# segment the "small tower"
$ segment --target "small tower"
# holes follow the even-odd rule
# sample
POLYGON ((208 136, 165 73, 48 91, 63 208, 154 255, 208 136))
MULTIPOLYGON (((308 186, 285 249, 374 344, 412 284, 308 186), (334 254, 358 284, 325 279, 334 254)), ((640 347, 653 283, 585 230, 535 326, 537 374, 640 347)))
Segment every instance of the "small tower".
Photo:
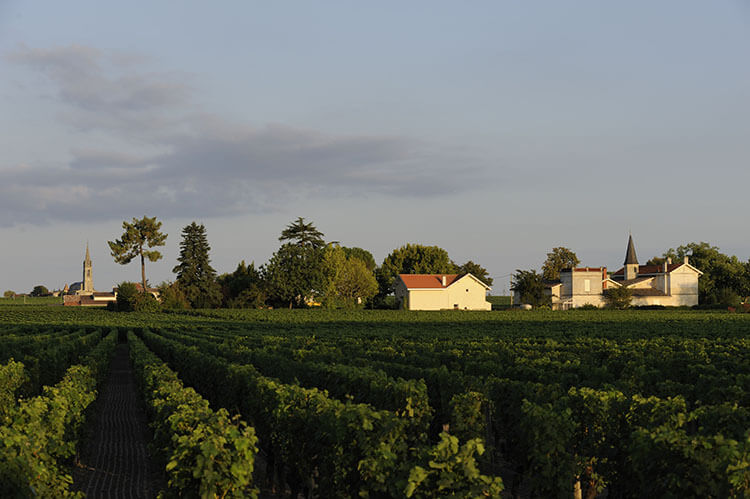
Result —
POLYGON ((639 266, 636 254, 632 237, 632 233, 629 238, 624 265, 624 279, 627 281, 636 278, 638 273, 638 268, 639 266))
POLYGON ((90 256, 88 242, 86 248, 86 252, 85 259, 83 263, 83 272, 82 287, 81 291, 85 293, 93 293, 94 291, 93 281, 92 274, 92 262, 90 256))

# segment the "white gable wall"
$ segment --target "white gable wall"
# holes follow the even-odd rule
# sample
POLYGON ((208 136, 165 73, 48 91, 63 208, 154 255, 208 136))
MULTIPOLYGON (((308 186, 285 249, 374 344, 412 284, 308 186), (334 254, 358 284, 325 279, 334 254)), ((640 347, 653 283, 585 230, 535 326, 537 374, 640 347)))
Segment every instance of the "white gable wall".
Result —
POLYGON ((469 276, 465 276, 455 281, 446 288, 435 288, 407 289, 401 281, 396 286, 396 297, 405 296, 408 301, 406 306, 410 310, 444 310, 448 309, 471 310, 491 310, 491 305, 486 299, 486 286, 469 276))
POLYGON ((454 309, 457 308, 463 310, 491 310, 491 305, 486 299, 486 287, 468 275, 457 280, 447 288, 448 294, 448 308, 454 309))

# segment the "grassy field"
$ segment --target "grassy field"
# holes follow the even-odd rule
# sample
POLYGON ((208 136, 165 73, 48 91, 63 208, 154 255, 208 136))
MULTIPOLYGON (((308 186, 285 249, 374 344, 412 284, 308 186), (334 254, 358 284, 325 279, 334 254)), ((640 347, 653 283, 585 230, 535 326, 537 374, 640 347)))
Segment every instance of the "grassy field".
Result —
POLYGON ((37 305, 61 305, 63 302, 63 298, 59 297, 47 296, 41 297, 19 296, 20 297, 8 298, 0 298, 0 306, 37 305))

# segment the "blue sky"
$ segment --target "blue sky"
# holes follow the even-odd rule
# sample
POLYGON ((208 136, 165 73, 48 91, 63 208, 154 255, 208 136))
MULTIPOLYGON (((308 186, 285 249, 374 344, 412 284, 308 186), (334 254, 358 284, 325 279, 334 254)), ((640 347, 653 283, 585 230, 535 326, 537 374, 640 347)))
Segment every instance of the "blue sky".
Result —
POLYGON ((263 263, 278 246, 277 237, 284 226, 299 215, 311 220, 332 240, 369 249, 379 262, 393 249, 409 242, 441 245, 458 262, 477 260, 497 278, 495 293, 508 288, 506 275, 518 268, 539 268, 550 248, 563 245, 575 250, 585 265, 619 267, 630 229, 642 260, 690 241, 707 241, 744 260, 750 256, 744 218, 750 173, 750 5, 739 1, 595 2, 222 2, 219 7, 202 2, 0 2, 0 262, 0 288, 26 292, 39 282, 53 288, 79 279, 85 241, 90 241, 97 289, 140 276, 137 267, 114 265, 105 242, 121 235, 120 222, 146 214, 161 219, 169 236, 164 259, 147 269, 153 283, 172 278, 181 228, 194 219, 206 225, 216 270, 231 271, 241 259, 263 263))

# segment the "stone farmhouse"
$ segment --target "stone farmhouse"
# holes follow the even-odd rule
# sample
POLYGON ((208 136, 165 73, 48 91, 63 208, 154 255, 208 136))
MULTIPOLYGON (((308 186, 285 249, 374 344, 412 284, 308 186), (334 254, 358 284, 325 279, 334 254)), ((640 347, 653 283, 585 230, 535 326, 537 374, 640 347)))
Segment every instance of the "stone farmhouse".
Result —
POLYGON ((116 292, 101 292, 95 291, 93 283, 92 264, 88 245, 87 243, 85 257, 83 264, 83 280, 66 287, 68 292, 63 297, 63 306, 105 306, 107 303, 116 301, 116 292))
MULTIPOLYGON (((702 272, 691 265, 687 256, 682 262, 674 263, 669 260, 660 265, 639 265, 632 237, 630 235, 623 267, 610 275, 605 267, 588 267, 568 269, 561 271, 559 281, 545 282, 545 291, 551 299, 552 308, 561 310, 589 305, 600 307, 607 305, 604 294, 608 288, 628 287, 632 292, 632 306, 660 305, 665 306, 692 306, 698 304, 698 280, 702 272)), ((519 293, 514 291, 514 303, 520 303, 519 293)))
POLYGON ((486 295, 490 287, 471 274, 460 275, 456 274, 399 274, 396 281, 395 292, 396 300, 404 308, 411 310, 491 310, 491 305, 486 299, 486 295))

